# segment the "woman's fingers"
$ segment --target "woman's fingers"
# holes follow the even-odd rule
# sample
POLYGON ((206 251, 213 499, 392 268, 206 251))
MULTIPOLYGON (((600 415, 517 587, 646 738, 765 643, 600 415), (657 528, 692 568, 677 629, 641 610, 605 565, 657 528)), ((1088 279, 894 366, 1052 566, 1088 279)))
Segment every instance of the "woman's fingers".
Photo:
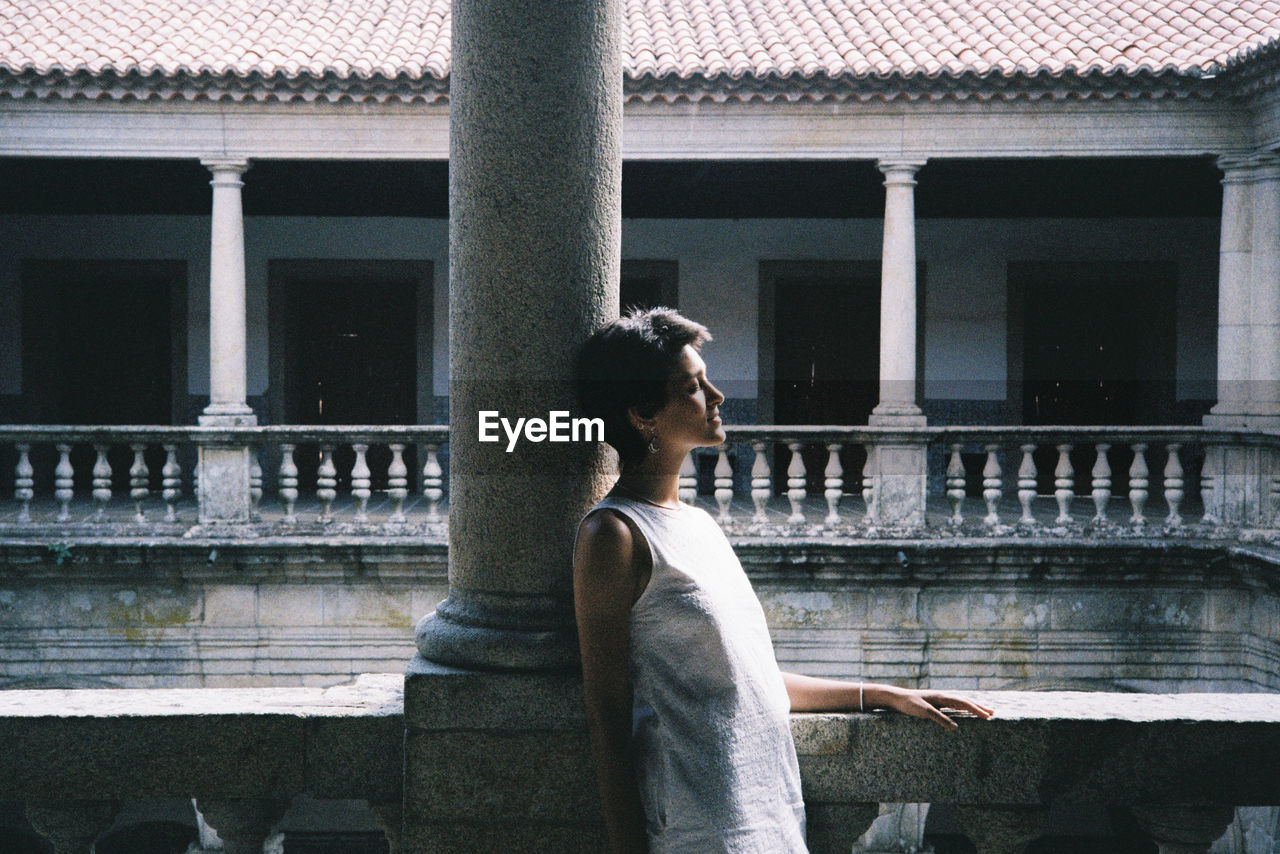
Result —
POLYGON ((994 715, 994 710, 962 697, 942 694, 929 694, 925 696, 926 701, 937 707, 942 708, 968 712, 986 720, 994 715))

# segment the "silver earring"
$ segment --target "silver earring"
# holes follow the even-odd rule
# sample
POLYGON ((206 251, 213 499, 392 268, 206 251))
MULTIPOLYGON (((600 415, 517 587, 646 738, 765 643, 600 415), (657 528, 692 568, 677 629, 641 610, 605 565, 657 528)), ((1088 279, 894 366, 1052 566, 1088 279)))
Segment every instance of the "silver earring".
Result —
POLYGON ((648 441, 647 451, 649 455, 655 455, 658 451, 658 445, 656 439, 656 433, 651 433, 649 437, 649 443, 648 441))

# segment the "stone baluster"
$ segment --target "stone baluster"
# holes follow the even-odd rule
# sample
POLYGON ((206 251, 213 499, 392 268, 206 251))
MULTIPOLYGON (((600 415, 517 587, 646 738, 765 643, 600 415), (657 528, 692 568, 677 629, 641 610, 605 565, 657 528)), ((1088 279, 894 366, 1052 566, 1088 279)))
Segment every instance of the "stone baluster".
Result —
POLYGON ((862 495, 866 512, 866 522, 869 527, 873 527, 878 523, 879 517, 876 497, 876 480, 875 459, 878 449, 873 445, 867 445, 867 458, 864 463, 862 475, 862 495))
POLYGON ((1206 454, 1206 463, 1202 469, 1201 479, 1202 523, 1216 528, 1219 523, 1214 511, 1214 495, 1217 479, 1207 462, 1208 456, 1206 454))
POLYGON ((97 521, 104 521, 106 508, 111 499, 111 491, 112 471, 107 455, 107 445, 103 443, 94 443, 94 448, 97 456, 92 471, 92 496, 97 506, 95 517, 97 521))
POLYGON ((1107 520, 1107 506, 1112 494, 1112 474, 1109 463, 1108 452, 1111 446, 1105 443, 1097 443, 1096 448, 1096 460, 1091 472, 1091 494, 1095 507, 1094 524, 1105 524, 1107 520))
POLYGON ((828 513, 824 521, 827 526, 834 527, 840 523, 839 504, 843 494, 843 469, 840 457, 842 445, 837 443, 827 444, 828 460, 824 473, 824 494, 828 507, 828 513))
POLYGON ((730 509, 733 495, 733 470, 728 458, 727 447, 721 446, 718 451, 717 463, 714 470, 714 496, 719 508, 718 520, 723 524, 732 521, 730 509))
POLYGON ((333 502, 336 498, 336 469, 333 458, 333 446, 326 444, 320 447, 321 458, 317 471, 317 487, 316 494, 321 506, 319 520, 323 525, 332 521, 331 511, 333 502))
POLYGON ((1055 498, 1057 502, 1059 511, 1054 523, 1059 526, 1069 525, 1071 521, 1070 507, 1074 494, 1074 472, 1069 455, 1073 446, 1069 444, 1056 445, 1058 453, 1058 460, 1054 471, 1055 479, 1055 498))
POLYGON ((161 472, 162 482, 162 498, 166 505, 166 522, 177 522, 176 507, 181 497, 181 468, 177 460, 177 446, 172 443, 167 443, 163 445, 166 456, 161 472))
POLYGON ((787 471, 787 495, 791 508, 791 512, 787 520, 789 524, 796 525, 803 524, 805 520, 803 509, 803 501, 806 495, 806 471, 802 456, 802 442, 789 442, 788 445, 791 455, 787 471))
POLYGON ((1130 811, 1139 826, 1157 846, 1159 854, 1204 854, 1225 833, 1235 816, 1235 808, 1225 805, 1185 805, 1133 806, 1130 811))
POLYGON ((950 522, 953 527, 960 527, 963 522, 962 507, 965 496, 965 472, 961 455, 961 444, 955 443, 950 446, 951 453, 946 472, 946 495, 952 509, 950 522))
POLYGON ((298 471, 294 455, 296 446, 290 443, 282 443, 280 447, 282 458, 278 476, 279 482, 278 490, 279 498, 284 508, 285 513, 283 521, 287 523, 296 523, 295 506, 299 496, 298 485, 298 471))
POLYGON ((1163 491, 1169 510, 1165 522, 1166 528, 1178 528, 1184 523, 1179 511, 1184 497, 1184 474, 1179 455, 1181 445, 1171 442, 1167 447, 1168 455, 1163 475, 1163 491))
POLYGON ((355 522, 363 523, 368 521, 367 505, 371 495, 371 472, 367 463, 368 444, 359 443, 352 446, 355 456, 351 475, 352 493, 356 505, 355 512, 355 522))
POLYGON ((408 494, 408 470, 403 457, 405 447, 404 443, 391 443, 389 447, 392 454, 392 459, 388 468, 388 495, 392 502, 393 509, 389 521, 396 523, 402 523, 406 521, 404 510, 404 503, 408 494))
POLYGON ((987 509, 987 513, 983 520, 985 525, 994 529, 999 523, 998 505, 1002 495, 1002 470, 997 456, 999 445, 989 444, 984 447, 987 457, 983 472, 983 496, 987 509))
POLYGON ((269 799, 241 799, 215 800, 197 799, 197 808, 206 823, 215 830, 224 847, 225 854, 262 854, 263 848, 274 827, 284 815, 288 803, 269 799))
POLYGON ((688 504, 692 504, 696 501, 697 493, 697 465, 695 453, 691 452, 683 459, 678 475, 678 496, 681 501, 688 504))
POLYGON ((134 443, 130 446, 133 453, 133 460, 129 471, 130 481, 130 498, 135 504, 135 521, 141 524, 146 522, 144 507, 144 502, 150 496, 149 481, 149 471, 144 458, 146 446, 141 443, 134 443))
POLYGON ((256 521, 261 518, 260 509, 263 493, 263 472, 260 462, 258 446, 249 446, 249 473, 250 519, 256 521))
POLYGON ((1017 476, 1018 496, 1021 508, 1020 524, 1027 525, 1033 525, 1035 521, 1032 511, 1032 504, 1037 492, 1037 473, 1033 455, 1036 448, 1035 444, 1029 443, 1020 445, 1022 456, 1017 476))
POLYGON ((805 805, 807 824, 806 828, 807 846, 811 854, 847 854, 858 839, 872 824, 879 814, 879 803, 820 803, 807 801, 805 805))
POLYGON ((92 854, 95 840, 112 825, 118 812, 118 804, 113 801, 90 800, 43 802, 28 802, 25 807, 26 816, 35 832, 51 843, 55 854, 92 854))
POLYGON ((435 523, 441 521, 440 506, 444 494, 443 487, 443 471, 438 458, 439 444, 431 443, 426 445, 426 459, 423 470, 423 493, 428 503, 427 521, 435 523))
MULTIPOLYGON (((1270 503, 1270 527, 1276 527, 1280 522, 1280 473, 1277 473, 1271 480, 1270 493, 1269 497, 1270 503)), ((1275 469, 1280 472, 1280 463, 1276 463, 1275 469)))
POLYGON ((15 471, 15 498, 20 504, 18 523, 31 523, 30 503, 34 496, 34 470, 29 457, 30 445, 23 443, 15 445, 19 456, 15 471))
POLYGON ((70 519, 69 507, 74 494, 74 472, 70 459, 71 445, 64 443, 60 443, 55 446, 59 454, 59 460, 55 469, 55 497, 59 504, 59 513, 56 521, 65 522, 70 519))
POLYGON ((767 523, 767 505, 772 492, 771 474, 768 458, 769 443, 763 441, 756 441, 751 444, 755 455, 752 469, 751 492, 754 508, 753 523, 767 523))
POLYGON ((1048 812, 1046 808, 1033 806, 955 805, 953 810, 957 820, 975 846, 977 854, 1022 854, 1028 843, 1040 836, 1044 828, 1048 812))
POLYGON ((1131 524, 1138 529, 1145 525, 1145 518, 1143 514, 1143 509, 1149 495, 1149 470, 1145 458, 1146 444, 1142 443, 1133 444, 1134 458, 1130 468, 1129 496, 1132 509, 1131 524))

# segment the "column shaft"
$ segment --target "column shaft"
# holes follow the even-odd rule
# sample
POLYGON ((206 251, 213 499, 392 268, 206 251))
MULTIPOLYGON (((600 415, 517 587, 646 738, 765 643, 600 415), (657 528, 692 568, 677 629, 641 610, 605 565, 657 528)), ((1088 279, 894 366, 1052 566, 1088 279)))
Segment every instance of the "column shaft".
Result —
POLYGON ((617 313, 621 209, 621 22, 619 2, 547 3, 542 0, 469 0, 455 3, 450 88, 450 597, 419 626, 418 647, 427 660, 465 667, 534 669, 571 665, 577 656, 572 625, 571 564, 575 526, 605 483, 604 454, 595 444, 521 441, 508 453, 505 443, 478 443, 478 411, 497 410, 505 418, 547 418, 550 411, 576 409, 571 379, 576 351, 595 327, 617 313))
POLYGON ((1260 161, 1255 173, 1253 192, 1251 279, 1249 308, 1252 325, 1251 331, 1250 412, 1249 426, 1280 427, 1280 158, 1267 154, 1260 161))
POLYGON ((1217 401, 1211 412, 1216 418, 1241 420, 1248 409, 1251 341, 1248 323, 1249 289, 1252 272, 1251 266, 1252 227, 1251 169, 1247 160, 1223 157, 1218 162, 1224 172, 1220 236, 1217 401))
POLYGON ((244 230, 241 191, 243 184, 241 177, 249 166, 245 160, 204 160, 212 175, 213 196, 211 222, 210 286, 210 403, 204 413, 208 415, 241 415, 252 414, 247 404, 247 335, 246 326, 244 230))
POLYGON ((917 161, 880 161, 878 165, 885 176, 886 194, 882 262, 879 385, 879 403, 874 409, 870 423, 900 426, 925 423, 921 411, 916 404, 916 344, 917 304, 916 251, 914 201, 915 174, 924 163, 917 161))

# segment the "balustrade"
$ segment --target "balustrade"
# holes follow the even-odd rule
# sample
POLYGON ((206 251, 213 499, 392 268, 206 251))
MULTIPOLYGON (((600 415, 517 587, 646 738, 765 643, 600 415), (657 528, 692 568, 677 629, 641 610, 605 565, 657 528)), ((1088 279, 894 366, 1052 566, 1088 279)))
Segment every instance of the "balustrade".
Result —
POLYGON ((443 525, 444 477, 441 455, 447 441, 447 426, 350 428, 262 427, 214 429, 205 427, 0 427, 0 460, 10 459, 13 467, 0 475, 0 485, 12 474, 13 511, 0 496, 0 530, 61 531, 78 535, 128 535, 143 531, 160 534, 184 533, 196 524, 197 448, 205 441, 241 440, 249 449, 250 522, 286 533, 355 529, 410 533, 443 525), (418 476, 410 478, 409 459, 424 461, 418 476), (299 473, 301 460, 312 474, 299 473), (418 499, 409 498, 416 485, 418 499))
MULTIPOLYGON (((1280 698, 1265 694, 1125 694, 1007 691, 970 693, 999 714, 988 722, 957 715, 958 730, 947 733, 930 722, 883 714, 796 714, 791 719, 805 795, 810 849, 816 854, 846 852, 879 815, 879 803, 945 804, 979 854, 1016 854, 1051 828, 1050 813, 1057 806, 1103 814, 1125 811, 1161 852, 1203 853, 1228 830, 1236 806, 1271 806, 1280 792, 1280 698)), ((61 854, 87 854, 129 799, 192 797, 204 821, 216 830, 229 854, 259 852, 294 796, 364 801, 387 829, 392 852, 398 851, 399 824, 409 815, 399 804, 415 802, 412 786, 429 784, 435 773, 406 775, 403 676, 379 673, 335 688, 217 689, 174 691, 115 689, 0 691, 0 799, 24 803, 30 824, 61 854)), ((570 761, 540 764, 538 786, 590 811, 594 789, 584 755, 570 761)), ((470 774, 469 782, 501 796, 510 774, 499 758, 481 768, 452 768, 447 747, 430 742, 441 775, 470 774)), ((577 703, 569 719, 556 718, 556 727, 586 731, 584 714, 577 703)), ((503 749, 522 751, 521 735, 507 735, 503 749)), ((584 834, 599 817, 587 810, 580 818, 584 834)), ((535 732, 530 750, 545 742, 545 733, 535 732)), ((486 813, 468 815, 478 825, 486 813)))
MULTIPOLYGON (((1217 431, 1195 427, 927 427, 923 428, 730 426, 725 446, 694 451, 678 476, 681 498, 704 505, 731 534, 791 536, 1137 536, 1175 532, 1183 536, 1219 535, 1224 526, 1215 515, 1214 495, 1224 479, 1203 464, 1209 446, 1262 445, 1280 459, 1280 435, 1255 431, 1217 431), (892 527, 879 521, 905 518, 890 503, 903 500, 902 475, 879 476, 880 448, 930 447, 922 476, 932 486, 922 525, 892 527)), ((0 427, 0 486, 0 529, 77 531, 183 533, 195 525, 196 448, 203 442, 241 441, 250 450, 249 489, 252 523, 278 534, 409 533, 445 534, 447 427, 313 427, 267 426, 216 429, 201 427, 0 427)), ((1267 472, 1251 496, 1261 507, 1255 515, 1276 524, 1280 510, 1280 472, 1267 472)))

